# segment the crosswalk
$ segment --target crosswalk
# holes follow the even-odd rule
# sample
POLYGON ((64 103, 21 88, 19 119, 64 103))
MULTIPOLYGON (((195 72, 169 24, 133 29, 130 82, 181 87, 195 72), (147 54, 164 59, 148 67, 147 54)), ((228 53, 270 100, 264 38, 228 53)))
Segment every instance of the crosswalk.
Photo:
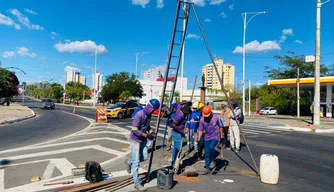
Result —
MULTIPOLYGON (((266 125, 257 125, 253 124, 249 123, 251 124, 243 124, 241 127, 244 134, 244 135, 248 136, 252 135, 256 135, 275 134, 289 131, 291 130, 283 129, 277 127, 266 125)), ((126 129, 131 130, 132 126, 131 127, 131 122, 115 122, 113 124, 126 129)), ((159 126, 159 131, 158 135, 159 137, 163 137, 164 135, 164 131, 166 126, 165 122, 162 122, 159 126)), ((151 122, 151 127, 155 129, 156 127, 156 122, 151 122)))

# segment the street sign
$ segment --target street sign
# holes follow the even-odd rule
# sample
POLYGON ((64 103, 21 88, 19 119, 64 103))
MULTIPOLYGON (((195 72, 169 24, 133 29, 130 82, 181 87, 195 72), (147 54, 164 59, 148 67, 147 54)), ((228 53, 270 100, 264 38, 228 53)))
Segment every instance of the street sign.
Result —
POLYGON ((313 55, 307 55, 309 56, 305 56, 305 62, 315 62, 315 56, 313 55))

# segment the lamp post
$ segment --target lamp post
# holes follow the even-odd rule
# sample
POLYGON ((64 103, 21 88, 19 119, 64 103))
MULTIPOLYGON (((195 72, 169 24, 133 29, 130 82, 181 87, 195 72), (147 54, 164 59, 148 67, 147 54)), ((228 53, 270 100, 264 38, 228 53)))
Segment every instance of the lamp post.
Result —
POLYGON ((140 52, 142 53, 138 53, 134 54, 136 55, 136 79, 138 79, 138 74, 137 76, 138 70, 138 62, 140 58, 144 55, 150 53, 148 52, 140 52))
POLYGON ((269 13, 265 11, 263 12, 246 12, 242 13, 243 21, 244 23, 243 28, 244 26, 243 39, 243 78, 242 82, 243 90, 243 112, 245 115, 245 48, 246 34, 246 30, 247 26, 252 19, 256 16, 261 14, 265 14, 269 13), (248 21, 247 19, 247 15, 252 15, 248 21))
POLYGON ((97 57, 97 45, 95 48, 95 65, 94 69, 93 84, 93 107, 95 108, 96 96, 95 87, 96 89, 95 83, 96 85, 95 81, 96 75, 96 71, 97 57))

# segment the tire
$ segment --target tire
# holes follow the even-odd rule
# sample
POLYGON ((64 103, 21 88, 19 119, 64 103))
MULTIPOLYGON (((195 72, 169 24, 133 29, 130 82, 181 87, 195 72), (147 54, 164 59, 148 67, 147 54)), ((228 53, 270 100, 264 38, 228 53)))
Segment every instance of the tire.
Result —
POLYGON ((266 115, 269 115, 269 112, 267 112, 266 115))
POLYGON ((123 113, 121 112, 119 112, 117 116, 120 120, 121 119, 123 118, 123 113))

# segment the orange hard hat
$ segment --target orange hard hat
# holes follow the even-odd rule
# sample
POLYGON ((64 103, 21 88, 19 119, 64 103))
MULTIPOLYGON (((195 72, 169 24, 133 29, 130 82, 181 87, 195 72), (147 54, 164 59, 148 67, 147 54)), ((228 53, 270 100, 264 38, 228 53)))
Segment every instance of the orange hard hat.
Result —
POLYGON ((212 108, 209 106, 205 106, 202 111, 202 113, 203 117, 207 117, 211 115, 210 114, 212 113, 212 108))

